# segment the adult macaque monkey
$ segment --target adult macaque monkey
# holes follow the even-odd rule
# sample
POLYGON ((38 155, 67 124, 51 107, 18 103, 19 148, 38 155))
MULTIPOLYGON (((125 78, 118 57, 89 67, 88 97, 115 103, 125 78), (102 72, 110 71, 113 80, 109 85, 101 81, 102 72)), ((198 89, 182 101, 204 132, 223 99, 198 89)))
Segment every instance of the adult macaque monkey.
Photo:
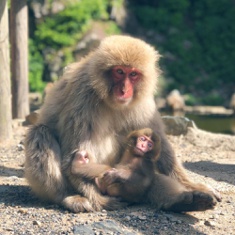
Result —
POLYGON ((34 192, 41 197, 55 202, 74 212, 95 210, 103 207, 97 202, 93 202, 79 192, 72 192, 69 179, 61 169, 61 165, 71 161, 69 156, 76 150, 80 151, 85 150, 94 156, 96 162, 113 166, 117 163, 122 153, 122 139, 132 130, 149 127, 161 137, 161 153, 156 165, 159 172, 165 175, 161 181, 162 188, 159 190, 159 178, 154 179, 147 197, 149 202, 157 208, 176 211, 204 210, 213 208, 219 198, 212 190, 206 186, 194 183, 188 178, 184 169, 178 161, 165 136, 162 122, 154 101, 154 95, 160 70, 156 64, 160 55, 150 46, 141 40, 126 36, 112 36, 103 40, 98 48, 78 63, 68 67, 63 77, 49 92, 41 109, 40 116, 37 124, 30 128, 25 141, 26 160, 25 165, 25 175, 34 192), (171 199, 177 195, 181 199, 176 202, 171 199))

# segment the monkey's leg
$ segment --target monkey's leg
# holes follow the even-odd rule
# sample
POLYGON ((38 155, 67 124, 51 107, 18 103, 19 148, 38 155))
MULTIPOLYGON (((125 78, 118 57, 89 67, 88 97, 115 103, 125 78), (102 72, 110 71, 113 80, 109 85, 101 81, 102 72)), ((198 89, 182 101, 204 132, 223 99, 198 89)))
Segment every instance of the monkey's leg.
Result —
POLYGON ((118 198, 114 197, 110 197, 110 195, 102 195, 97 186, 91 183, 84 182, 80 182, 80 183, 77 188, 79 192, 81 192, 88 200, 91 204, 94 209, 94 210, 99 211, 103 209, 109 210, 113 210, 122 208, 127 205, 127 204, 119 200, 118 198))
POLYGON ((25 140, 25 153, 26 157, 25 166, 25 176, 33 190, 37 195, 43 198, 53 200, 51 201, 59 202, 63 197, 66 192, 65 182, 60 169, 60 148, 55 138, 50 131, 49 128, 43 125, 37 125, 30 128, 25 140))
POLYGON ((212 195, 198 191, 194 190, 190 191, 185 187, 175 180, 167 176, 160 174, 156 174, 154 181, 148 193, 148 198, 149 202, 156 206, 158 210, 159 209, 168 210, 177 212, 190 211, 200 211, 209 209, 213 209, 216 203, 215 199, 212 195))
POLYGON ((74 195, 72 196, 68 196, 63 199, 61 204, 66 208, 73 212, 77 213, 80 212, 90 212, 94 211, 94 210, 91 205, 87 198, 83 197, 79 195, 74 195))
MULTIPOLYGON (((200 192, 203 194, 208 194, 208 198, 213 197, 218 201, 221 201, 221 196, 219 192, 208 186, 202 184, 196 183, 195 183, 191 180, 189 178, 184 168, 175 156, 174 152, 171 147, 166 138, 164 136, 162 139, 162 149, 160 157, 157 163, 157 167, 160 173, 167 175, 176 180, 181 184, 184 185, 187 190, 200 192)), ((210 200, 208 200, 208 207, 210 204, 210 200)))
POLYGON ((25 140, 25 152, 26 156, 25 167, 25 175, 32 189, 39 197, 52 201, 56 203, 61 204, 72 211, 76 212, 81 211, 92 211, 93 209, 87 199, 80 196, 79 195, 66 197, 68 194, 65 180, 63 175, 61 171, 61 159, 60 147, 56 140, 54 136, 50 131, 48 127, 43 125, 36 125, 31 128, 28 133, 25 140))

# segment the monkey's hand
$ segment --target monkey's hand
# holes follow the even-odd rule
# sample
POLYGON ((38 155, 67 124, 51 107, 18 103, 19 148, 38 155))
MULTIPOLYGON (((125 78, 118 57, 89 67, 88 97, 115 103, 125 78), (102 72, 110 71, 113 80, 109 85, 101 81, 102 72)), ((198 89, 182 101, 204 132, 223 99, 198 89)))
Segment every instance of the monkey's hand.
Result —
POLYGON ((97 186, 101 192, 101 193, 106 194, 107 194, 107 187, 113 183, 117 177, 117 169, 113 168, 108 170, 104 173, 104 174, 100 176, 95 178, 95 182, 97 186))
POLYGON ((115 168, 113 168, 108 170, 104 173, 103 178, 103 180, 107 186, 108 186, 113 183, 116 183, 120 176, 120 171, 115 168))

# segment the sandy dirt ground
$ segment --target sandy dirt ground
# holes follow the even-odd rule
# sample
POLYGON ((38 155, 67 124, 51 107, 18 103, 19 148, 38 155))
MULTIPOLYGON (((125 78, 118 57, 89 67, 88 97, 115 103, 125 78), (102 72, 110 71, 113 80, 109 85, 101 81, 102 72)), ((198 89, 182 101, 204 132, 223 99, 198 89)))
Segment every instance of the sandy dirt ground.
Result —
POLYGON ((175 150, 177 156, 183 163, 192 179, 197 182, 202 182, 210 185, 221 193, 223 198, 221 202, 217 204, 214 210, 209 210, 205 212, 193 212, 181 214, 158 211, 151 207, 145 205, 129 207, 118 211, 105 211, 90 213, 81 213, 77 214, 71 213, 56 205, 40 201, 30 190, 24 177, 24 147, 20 142, 24 137, 27 128, 19 126, 14 128, 14 139, 0 146, 0 234, 113 234, 173 234, 218 234, 235 234, 235 136, 222 135, 209 133, 195 129, 190 129, 186 135, 182 136, 168 136, 169 139, 175 150))

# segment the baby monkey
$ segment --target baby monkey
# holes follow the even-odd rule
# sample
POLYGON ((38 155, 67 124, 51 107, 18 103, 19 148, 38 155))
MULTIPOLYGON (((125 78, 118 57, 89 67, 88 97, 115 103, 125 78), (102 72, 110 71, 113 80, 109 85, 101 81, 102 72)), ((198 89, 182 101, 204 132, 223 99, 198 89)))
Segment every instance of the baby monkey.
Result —
POLYGON ((138 202, 142 201, 154 178, 155 172, 155 164, 159 156, 161 149, 161 141, 159 136, 152 131, 152 129, 146 128, 144 129, 132 131, 127 137, 126 145, 123 156, 121 158, 119 163, 113 169, 109 166, 94 163, 91 157, 84 150, 76 153, 72 163, 72 169, 71 167, 72 174, 75 174, 83 179, 92 179, 97 188, 102 194, 114 197, 118 197, 127 202, 138 202), (86 165, 86 167, 81 167, 81 165, 86 165))

